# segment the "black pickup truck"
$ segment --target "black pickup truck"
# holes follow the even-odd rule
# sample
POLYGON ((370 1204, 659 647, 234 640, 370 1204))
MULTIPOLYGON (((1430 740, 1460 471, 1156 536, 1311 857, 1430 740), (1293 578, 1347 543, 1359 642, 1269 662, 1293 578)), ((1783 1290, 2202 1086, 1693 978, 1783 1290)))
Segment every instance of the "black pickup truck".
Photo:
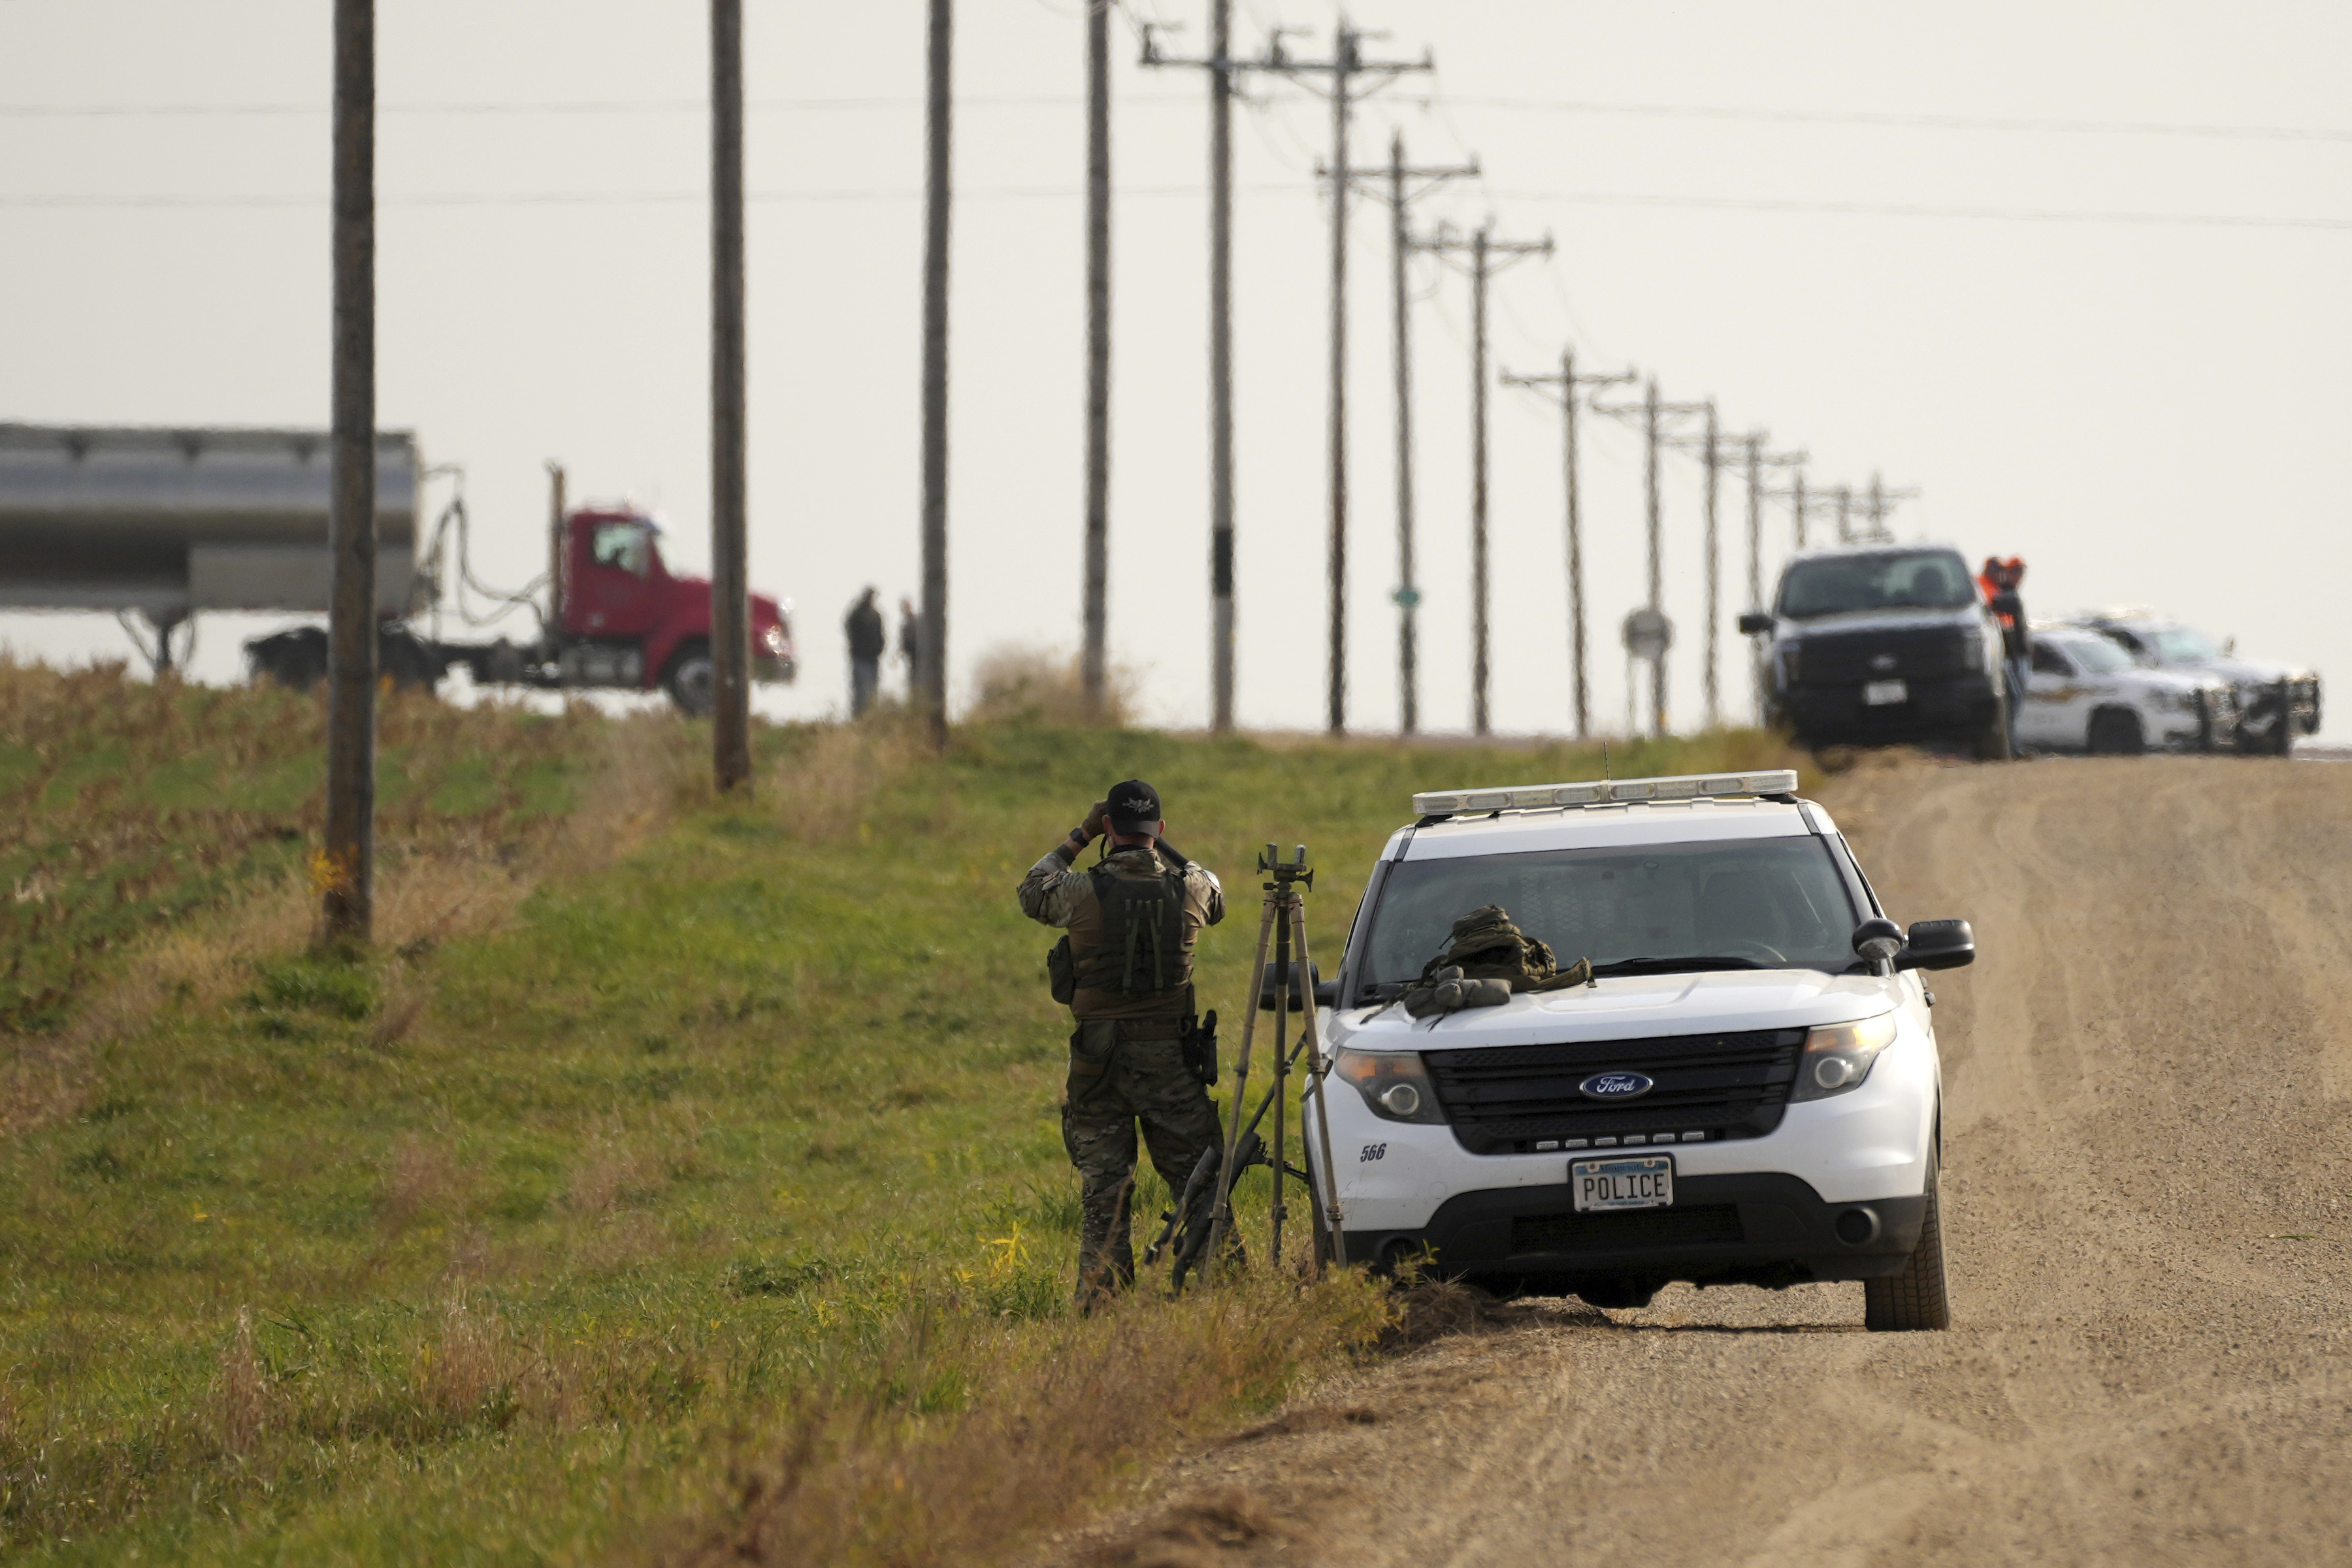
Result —
POLYGON ((1781 573, 1771 610, 1742 616, 1740 631, 1765 638, 1767 720, 1809 746, 1909 742, 1956 745, 1987 760, 2008 760, 2012 747, 2001 627, 1990 614, 1963 557, 1950 546, 1876 544, 1810 552, 1791 557, 1781 573))

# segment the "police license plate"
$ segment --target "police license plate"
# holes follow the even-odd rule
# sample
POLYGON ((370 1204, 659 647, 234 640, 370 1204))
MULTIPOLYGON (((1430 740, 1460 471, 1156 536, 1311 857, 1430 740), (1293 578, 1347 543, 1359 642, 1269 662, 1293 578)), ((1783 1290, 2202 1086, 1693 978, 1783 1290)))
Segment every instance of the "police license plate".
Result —
POLYGON ((1867 683, 1863 689, 1863 700, 1865 705, 1877 706, 1907 702, 1907 685, 1903 679, 1893 679, 1867 683))
POLYGON ((1570 1161, 1570 1171, 1574 1209, 1579 1213, 1672 1206, 1674 1166, 1671 1156, 1659 1155, 1570 1161))

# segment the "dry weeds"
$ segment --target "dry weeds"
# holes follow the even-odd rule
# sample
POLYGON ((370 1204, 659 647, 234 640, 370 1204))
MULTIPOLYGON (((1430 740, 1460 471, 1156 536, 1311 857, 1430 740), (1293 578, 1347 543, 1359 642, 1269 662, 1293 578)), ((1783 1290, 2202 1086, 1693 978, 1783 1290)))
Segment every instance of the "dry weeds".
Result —
POLYGON ((870 1400, 812 1399, 791 1412, 782 1437, 738 1471, 720 1523, 657 1554, 667 1564, 933 1563, 988 1559, 1025 1535, 1075 1517, 1121 1466, 1162 1449, 1192 1423, 1277 1394, 1298 1367, 1368 1343, 1389 1312, 1377 1285, 1349 1274, 1306 1290, 1268 1277, 1174 1302, 1133 1297, 1093 1319, 1066 1319, 1043 1332, 1016 1333, 967 1317, 932 1318, 900 1348, 902 1385, 925 1393, 912 1414, 870 1400))
POLYGON ((218 1359, 212 1389, 212 1423, 215 1438, 223 1448, 235 1455, 248 1455, 257 1450, 267 1435, 283 1423, 286 1405, 257 1351, 249 1309, 239 1307, 233 1335, 218 1359))
POLYGON ((878 710, 855 724, 814 726, 803 745, 787 755, 772 772, 771 793, 786 830, 801 842, 813 845, 836 843, 856 835, 866 825, 872 804, 930 755, 920 725, 902 710, 878 710))
POLYGON ((982 653, 973 670, 974 700, 967 718, 970 722, 1013 724, 1033 727, 1097 724, 1110 728, 1127 727, 1138 719, 1139 679, 1133 668, 1115 665, 1106 671, 1103 710, 1097 718, 1087 713, 1079 659, 1075 657, 1031 644, 1000 644, 982 653))

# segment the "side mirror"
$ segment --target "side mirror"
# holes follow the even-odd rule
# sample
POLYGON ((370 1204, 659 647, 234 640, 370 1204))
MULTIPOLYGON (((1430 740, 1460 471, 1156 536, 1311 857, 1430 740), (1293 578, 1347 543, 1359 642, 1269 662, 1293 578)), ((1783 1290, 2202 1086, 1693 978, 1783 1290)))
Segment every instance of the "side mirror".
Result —
POLYGON ((1318 1009, 1328 1010, 1339 1005, 1339 984, 1337 980, 1326 981, 1318 980, 1313 988, 1315 1001, 1318 1009))
POLYGON ((1897 970, 1916 969, 1939 970, 1971 965, 1976 955, 1972 929, 1967 920, 1947 919, 1914 922, 1909 929, 1909 942, 1895 961, 1897 970))
MULTIPOLYGON (((1294 960, 1291 965, 1289 1011, 1304 1011, 1305 1004, 1302 993, 1310 987, 1315 988, 1318 1006, 1326 1005, 1323 994, 1324 983, 1319 975, 1319 966, 1310 963, 1303 964, 1294 960)), ((1263 977, 1258 1002, 1259 1008, 1264 1011, 1275 1011, 1280 971, 1269 961, 1263 977)), ((1332 983, 1334 989, 1332 1001, 1336 1001, 1336 983, 1332 983)))
POLYGON ((1769 635, 1774 630, 1774 620, 1770 614, 1763 612, 1747 612, 1738 616, 1738 628, 1743 635, 1769 635))
POLYGON ((1874 963, 1894 961, 1905 946, 1903 931, 1895 923, 1884 918, 1874 918, 1861 922, 1854 930, 1852 941, 1853 950, 1860 956, 1874 963))

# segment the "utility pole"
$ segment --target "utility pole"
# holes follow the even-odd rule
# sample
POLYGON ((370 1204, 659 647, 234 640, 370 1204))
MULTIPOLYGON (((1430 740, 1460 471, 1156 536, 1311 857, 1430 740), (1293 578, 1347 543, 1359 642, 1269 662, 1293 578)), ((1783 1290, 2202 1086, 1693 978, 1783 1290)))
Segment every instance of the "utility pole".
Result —
POLYGON ((1417 638, 1417 611, 1421 597, 1416 580, 1411 385, 1411 342, 1408 260, 1414 247, 1409 221, 1410 204, 1454 179, 1479 175, 1477 160, 1460 166, 1414 167, 1406 164, 1402 131, 1392 136, 1390 162, 1384 167, 1349 168, 1349 178, 1386 201, 1391 208, 1392 352, 1394 378, 1399 585, 1393 596, 1401 613, 1399 625, 1400 732, 1415 733, 1419 721, 1417 638))
MULTIPOLYGON (((1748 559, 1747 572, 1748 605, 1750 611, 1762 611, 1764 595, 1762 578, 1762 516, 1765 496, 1763 471, 1768 467, 1802 466, 1809 458, 1802 450, 1768 456, 1763 450, 1768 436, 1760 431, 1745 437, 1746 458, 1748 559)), ((1763 643, 1759 637, 1751 639, 1751 679, 1755 721, 1760 726, 1765 721, 1765 680, 1761 661, 1763 643)))
POLYGON ((1433 62, 1426 54, 1419 62, 1387 62, 1364 59, 1360 46, 1369 37, 1341 22, 1336 26, 1331 57, 1321 61, 1295 59, 1286 53, 1278 31, 1259 68, 1297 79, 1318 76, 1328 78, 1327 94, 1332 108, 1330 291, 1328 424, 1329 568, 1328 728, 1336 735, 1346 729, 1346 555, 1348 509, 1346 416, 1347 321, 1346 315, 1347 231, 1350 182, 1343 174, 1350 166, 1349 133, 1353 102, 1407 72, 1433 69, 1433 62), (1358 77, 1370 78, 1370 86, 1360 89, 1355 83, 1358 77))
POLYGON ((330 508, 331 568, 327 805, 324 849, 323 931, 330 943, 364 944, 372 935, 373 832, 376 678, 374 318, 374 19, 373 0, 335 0, 332 162, 331 489, 330 508))
POLYGON ((1834 489, 1838 541, 1841 545, 1850 544, 1853 541, 1851 522, 1852 489, 1850 485, 1841 485, 1834 489))
POLYGON ((952 0, 928 0, 925 219, 922 368, 921 521, 923 594, 916 680, 934 746, 943 752, 947 745, 947 658, 948 299, 951 194, 951 128, 952 0))
POLYGON ((1495 239, 1490 219, 1465 239, 1444 225, 1432 237, 1413 241, 1413 247, 1448 259, 1466 254, 1466 270, 1473 285, 1472 392, 1472 543, 1473 728, 1480 735, 1490 733, 1490 587, 1488 520, 1488 422, 1487 418, 1489 284, 1495 274, 1529 256, 1549 256, 1554 247, 1550 236, 1536 242, 1495 239))
MULTIPOLYGON (((1662 403, 1654 376, 1648 381, 1643 402, 1633 405, 1593 405, 1595 412, 1642 421, 1645 442, 1645 508, 1647 570, 1647 609, 1663 617, 1663 539, 1660 460, 1665 418, 1711 411, 1711 403, 1662 403)), ((1651 661, 1651 718, 1654 736, 1668 734, 1666 662, 1664 648, 1651 661)))
POLYGON ((710 0, 712 49, 711 331, 713 746, 715 787, 721 793, 749 788, 751 773, 749 733, 749 622, 747 593, 746 473, 745 259, 743 217, 743 113, 741 0, 710 0))
POLYGON ((1885 487, 1879 473, 1874 471, 1865 507, 1870 527, 1869 539, 1874 542, 1892 542, 1892 534, 1885 522, 1885 517, 1894 505, 1903 500, 1918 499, 1921 492, 1916 489, 1890 489, 1885 487))
POLYGON ((1589 739, 1591 731, 1588 671, 1588 626, 1581 542, 1578 430, 1579 389, 1626 384, 1637 378, 1633 371, 1605 375, 1585 375, 1576 372, 1572 347, 1564 349, 1557 375, 1502 375, 1503 384, 1542 391, 1559 388, 1556 400, 1563 411, 1563 445, 1566 503, 1566 532, 1574 719, 1577 739, 1589 739))
POLYGON ((1235 670, 1234 531, 1234 410, 1232 363, 1232 107, 1235 72, 1245 66, 1231 58, 1231 0, 1213 0, 1209 54, 1192 60, 1160 54, 1153 24, 1143 26, 1141 64, 1147 67, 1187 66, 1206 69, 1210 89, 1210 396, 1211 457, 1212 724, 1214 732, 1228 733, 1233 730, 1235 670))
POLYGON ((1087 383, 1086 414, 1086 458, 1084 627, 1081 668, 1082 703, 1088 722, 1100 722, 1104 708, 1107 628, 1110 239, 1108 26, 1113 0, 1087 0, 1087 383))
POLYGON ((1720 640, 1720 566, 1719 490, 1727 447, 1762 439, 1760 435, 1728 436, 1719 430, 1716 408, 1710 399, 1706 405, 1706 425, 1701 437, 1675 439, 1669 444, 1699 452, 1705 470, 1705 553, 1706 641, 1703 689, 1708 728, 1721 727, 1719 657, 1720 640))

